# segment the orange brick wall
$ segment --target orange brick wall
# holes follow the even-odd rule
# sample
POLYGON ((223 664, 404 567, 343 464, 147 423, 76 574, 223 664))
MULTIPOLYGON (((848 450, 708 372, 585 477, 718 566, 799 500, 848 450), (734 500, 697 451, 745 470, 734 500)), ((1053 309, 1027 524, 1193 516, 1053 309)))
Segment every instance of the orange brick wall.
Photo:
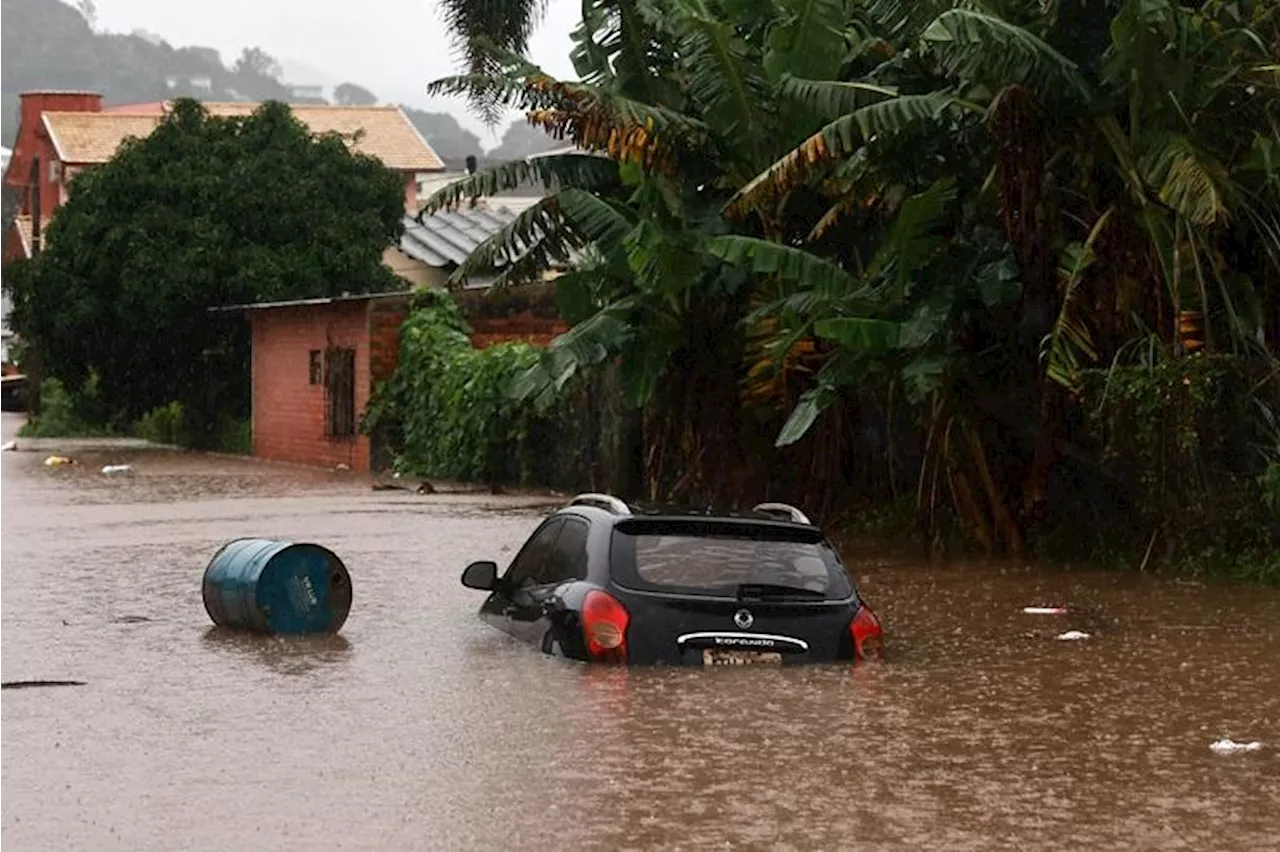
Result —
POLYGON ((521 341, 545 347, 556 337, 569 329, 561 319, 538 318, 527 312, 521 314, 508 317, 482 318, 468 318, 468 323, 472 329, 471 341, 476 347, 482 349, 497 343, 512 341, 521 341))
POLYGON ((375 301, 369 306, 368 323, 370 342, 370 390, 376 390, 377 384, 389 378, 398 366, 400 328, 408 312, 407 300, 402 301, 375 301))
POLYGON ((368 436, 358 435, 354 440, 332 441, 325 438, 324 384, 309 384, 309 352, 331 345, 356 349, 355 399, 358 422, 370 396, 369 302, 352 302, 320 306, 304 306, 266 309, 252 312, 252 422, 254 455, 266 459, 322 466, 345 464, 358 471, 369 470, 370 449, 368 436))

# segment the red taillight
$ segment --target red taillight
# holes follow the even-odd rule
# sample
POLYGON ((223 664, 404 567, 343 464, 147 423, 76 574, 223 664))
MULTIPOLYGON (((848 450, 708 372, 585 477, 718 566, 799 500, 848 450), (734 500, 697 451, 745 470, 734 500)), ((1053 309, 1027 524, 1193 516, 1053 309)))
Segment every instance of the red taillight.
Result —
POLYGON ((628 611, 619 601, 604 591, 593 590, 586 596, 582 612, 583 626, 588 654, 593 660, 613 662, 627 662, 626 632, 630 618, 628 611))
POLYGON ((882 628, 879 620, 867 606, 863 604, 853 620, 850 627, 853 639, 855 659, 861 660, 869 656, 881 656, 883 652, 883 637, 882 628))

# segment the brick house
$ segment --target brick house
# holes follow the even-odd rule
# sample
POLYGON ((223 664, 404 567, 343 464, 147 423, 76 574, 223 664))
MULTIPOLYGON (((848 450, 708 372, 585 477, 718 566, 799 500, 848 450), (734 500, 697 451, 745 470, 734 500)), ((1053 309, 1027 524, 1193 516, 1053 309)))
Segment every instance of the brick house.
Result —
POLYGON ((377 383, 390 377, 399 362, 399 328, 408 313, 410 294, 401 292, 230 306, 216 311, 246 313, 252 328, 252 429, 253 455, 264 459, 320 466, 345 466, 358 472, 377 468, 383 449, 359 430, 360 419, 377 383))

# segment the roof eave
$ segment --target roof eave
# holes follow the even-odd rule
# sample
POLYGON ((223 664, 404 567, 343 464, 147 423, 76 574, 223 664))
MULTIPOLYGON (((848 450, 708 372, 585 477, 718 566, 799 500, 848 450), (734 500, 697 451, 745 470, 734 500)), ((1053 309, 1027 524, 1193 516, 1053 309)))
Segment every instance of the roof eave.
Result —
POLYGON ((213 306, 206 309, 208 313, 229 313, 246 312, 282 308, 323 306, 389 298, 407 298, 414 294, 414 290, 405 290, 331 297, 237 304, 221 306, 213 306))

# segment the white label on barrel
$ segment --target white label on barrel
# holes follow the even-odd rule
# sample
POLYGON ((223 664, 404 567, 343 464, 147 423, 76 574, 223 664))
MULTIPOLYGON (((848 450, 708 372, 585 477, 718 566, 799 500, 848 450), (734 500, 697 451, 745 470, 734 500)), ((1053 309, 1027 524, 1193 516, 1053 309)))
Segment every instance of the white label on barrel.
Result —
POLYGON ((319 603, 309 576, 294 577, 291 583, 290 594, 295 606, 300 610, 306 610, 316 606, 319 603))

